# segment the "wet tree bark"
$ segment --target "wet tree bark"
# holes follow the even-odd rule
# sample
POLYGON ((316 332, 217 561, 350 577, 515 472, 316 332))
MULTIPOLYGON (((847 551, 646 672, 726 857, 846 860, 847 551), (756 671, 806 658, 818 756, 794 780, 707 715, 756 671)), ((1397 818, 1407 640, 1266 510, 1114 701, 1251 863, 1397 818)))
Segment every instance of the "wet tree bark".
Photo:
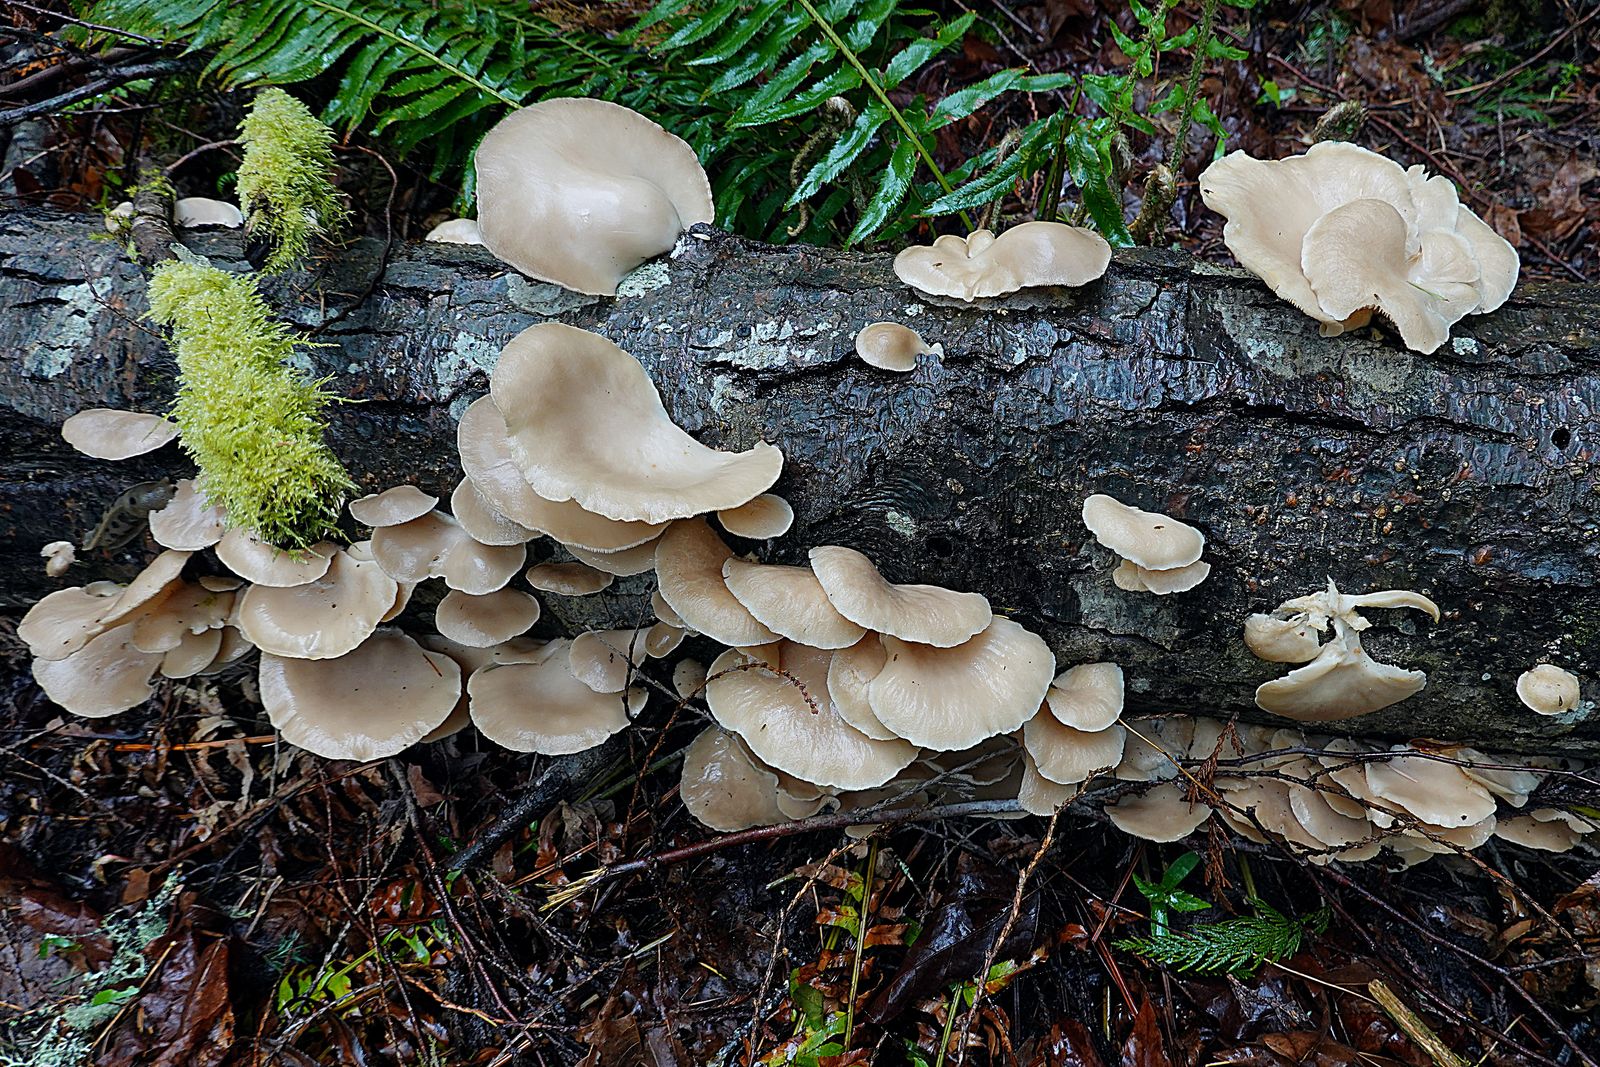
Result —
MULTIPOLYGON (((1252 689, 1285 669, 1254 660, 1238 637, 1243 617, 1335 580, 1348 591, 1412 587, 1435 598, 1446 614, 1438 626, 1412 613, 1374 612, 1366 645, 1380 659, 1430 672, 1423 694, 1340 729, 1381 738, 1440 737, 1525 749, 1600 753, 1600 308, 1600 288, 1527 283, 1499 313, 1462 322, 1451 345, 1422 357, 1373 332, 1330 340, 1251 277, 1159 251, 1121 252, 1105 280, 1078 292, 1034 292, 972 308, 923 299, 895 281, 888 256, 763 246, 709 232, 686 236, 675 256, 638 272, 619 299, 584 298, 510 274, 480 248, 398 246, 371 298, 318 334, 306 366, 358 403, 334 411, 331 441, 361 483, 374 489, 409 479, 442 496, 457 482, 453 419, 483 392, 499 346, 525 326, 551 318, 603 332, 643 361, 677 421, 708 443, 736 449, 763 438, 783 447, 788 462, 779 487, 799 512, 793 532, 761 552, 772 561, 801 561, 808 546, 839 542, 867 550, 890 577, 978 590, 1049 640, 1063 665, 1106 657, 1126 665, 1131 706, 1256 717, 1252 689), (1122 593, 1109 580, 1113 559, 1082 528, 1078 507, 1095 490, 1185 519, 1206 532, 1212 577, 1194 592, 1167 597, 1122 593), (907 376, 872 370, 852 355, 855 330, 878 319, 908 323, 945 351, 907 376), (1584 679, 1585 706, 1562 720, 1537 717, 1516 701, 1514 678, 1542 658, 1561 663, 1584 679)), ((24 605, 60 583, 45 579, 37 553, 51 539, 80 539, 124 487, 147 478, 189 473, 176 448, 121 465, 95 462, 68 450, 56 433, 64 416, 96 404, 160 411, 172 396, 174 367, 162 340, 142 323, 144 279, 92 218, 15 212, 0 219, 0 479, 5 483, 0 539, 5 604, 24 605)), ((368 287, 381 247, 369 240, 329 256, 317 273, 272 281, 267 290, 297 324, 314 329, 368 287)), ((637 595, 551 606, 550 616, 576 626, 638 611, 637 595)), ((129 575, 149 553, 136 542, 123 552, 88 554, 69 579, 129 575)), ((190 237, 193 249, 243 268, 237 234, 190 237)))

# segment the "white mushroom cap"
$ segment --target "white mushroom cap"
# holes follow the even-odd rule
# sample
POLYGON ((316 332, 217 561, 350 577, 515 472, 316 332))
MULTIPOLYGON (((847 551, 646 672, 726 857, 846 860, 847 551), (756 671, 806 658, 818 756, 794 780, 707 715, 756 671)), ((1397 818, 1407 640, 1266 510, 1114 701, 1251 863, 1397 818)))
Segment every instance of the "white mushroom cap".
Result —
POLYGON ((549 501, 533 491, 512 456, 505 422, 490 397, 482 397, 467 406, 457 427, 457 442, 461 464, 469 480, 496 512, 526 528, 541 532, 568 546, 575 546, 598 552, 615 552, 651 542, 665 528, 665 523, 621 522, 590 512, 571 500, 549 501))
POLYGON ((235 623, 244 635, 264 651, 280 657, 322 660, 345 656, 371 637, 394 603, 399 586, 374 561, 361 559, 342 551, 335 551, 325 574, 310 582, 288 588, 252 585, 240 596, 235 623))
POLYGON ((628 687, 638 666, 642 664, 647 655, 648 628, 587 631, 571 641, 568 647, 568 666, 573 676, 598 693, 620 693, 628 687))
POLYGON ((657 522, 734 508, 767 491, 782 471, 783 452, 763 441, 741 454, 718 451, 701 444, 673 423, 653 382, 636 359, 600 335, 558 323, 543 323, 526 329, 505 346, 490 381, 491 396, 505 420, 512 454, 535 493, 549 500, 574 500, 585 509, 617 520, 657 522))
POLYGON ((539 590, 565 596, 585 596, 597 593, 611 586, 616 579, 613 575, 581 562, 569 562, 565 563, 547 562, 532 567, 525 573, 525 578, 532 587, 539 590))
POLYGON ((219 673, 254 649, 254 645, 245 638, 237 628, 230 625, 220 628, 217 632, 221 635, 218 649, 211 662, 199 674, 206 675, 219 673))
POLYGON ((178 644, 163 654, 158 672, 170 679, 185 679, 199 674, 211 665, 221 650, 225 628, 203 630, 199 633, 187 632, 182 634, 178 644))
POLYGON ((507 546, 526 543, 538 536, 538 532, 528 528, 499 513, 477 489, 470 480, 464 478, 453 490, 450 503, 452 514, 472 538, 482 544, 497 546, 507 546))
POLYGON ((309 660, 262 653, 259 676, 261 699, 271 722, 287 742, 326 758, 368 761, 396 755, 442 724, 456 704, 461 692, 461 670, 449 656, 422 648, 414 639, 394 629, 380 630, 350 653, 335 659, 309 660))
POLYGON ((656 567, 655 553, 660 540, 659 536, 640 545, 612 552, 594 552, 572 544, 563 544, 567 551, 573 555, 577 561, 602 572, 617 577, 627 577, 648 572, 656 567))
POLYGON ((449 588, 477 595, 487 594, 503 588, 526 563, 525 545, 491 546, 475 541, 453 517, 438 511, 431 511, 420 518, 395 526, 375 528, 372 540, 372 552, 377 562, 389 576, 400 582, 415 582, 442 576, 449 588))
POLYGON ((891 740, 899 736, 880 722, 872 711, 870 701, 870 685, 887 663, 887 654, 878 635, 868 633, 852 646, 837 650, 830 662, 827 680, 829 695, 837 711, 847 723, 874 740, 891 740))
POLYGON ((978 593, 960 592, 930 585, 893 585, 883 578, 867 555, 841 546, 819 546, 809 552, 812 569, 830 601, 843 617, 869 630, 916 643, 946 648, 961 644, 989 626, 993 616, 988 600, 978 593))
POLYGON ((444 221, 435 226, 425 235, 424 240, 429 242, 475 245, 482 246, 483 242, 477 221, 473 219, 453 218, 444 221))
POLYGON ((193 553, 171 550, 165 550, 156 556, 106 607, 100 621, 107 626, 116 625, 129 620, 145 606, 174 592, 181 584, 179 576, 193 553))
POLYGON ((1047 710, 1042 709, 1023 726, 1023 746, 1031 755, 1040 774, 1049 780, 1061 784, 1077 784, 1096 774, 1116 767, 1123 758, 1127 731, 1118 723, 1101 730, 1093 732, 1079 730, 1063 724, 1047 710))
POLYGON ((228 530, 214 547, 220 561, 237 575, 254 584, 285 588, 307 583, 321 577, 329 569, 335 546, 330 542, 321 542, 306 550, 285 550, 262 541, 252 532, 236 527, 228 530))
POLYGON ((1370 713, 1400 702, 1425 688, 1427 674, 1376 662, 1367 655, 1354 631, 1347 631, 1328 643, 1311 663, 1257 687, 1255 697, 1257 705, 1270 712, 1304 722, 1338 721, 1370 713))
POLYGON ((1204 824, 1211 814, 1211 808, 1203 803, 1191 804, 1185 799, 1185 790, 1182 784, 1174 782, 1162 782, 1141 793, 1125 796, 1105 808, 1106 814, 1117 828, 1130 835, 1143 840, 1164 843, 1181 840, 1204 824))
POLYGON ((48 577, 58 577, 65 573, 76 558, 74 545, 67 541, 56 541, 46 544, 41 550, 40 555, 45 561, 45 572, 48 577))
POLYGON ((916 758, 916 747, 903 740, 875 741, 848 725, 828 697, 827 674, 832 653, 785 642, 779 648, 782 677, 763 667, 736 669, 753 660, 737 650, 727 650, 712 664, 705 692, 708 706, 718 723, 740 735, 756 756, 770 765, 809 782, 835 789, 869 789, 886 783, 916 758))
POLYGON ((795 517, 794 509, 783 497, 769 493, 764 493, 737 507, 717 512, 718 521, 729 534, 754 540, 765 540, 783 536, 791 527, 795 517))
POLYGON ((723 580, 723 565, 733 558, 733 553, 702 518, 675 522, 658 540, 655 553, 655 566, 662 596, 687 626, 725 645, 743 646, 772 643, 780 636, 764 625, 741 603, 723 580))
POLYGON ((641 688, 630 689, 627 693, 599 694, 574 677, 568 666, 569 641, 552 641, 539 661, 490 666, 476 670, 468 681, 472 721, 487 738, 511 750, 562 756, 596 747, 629 724, 629 717, 643 708, 648 694, 641 688))
POLYGON ((690 814, 708 828, 722 832, 732 832, 756 826, 775 825, 787 820, 778 806, 778 776, 770 770, 758 764, 741 743, 738 736, 713 725, 697 736, 685 751, 679 794, 690 814))
POLYGON ((198 583, 178 581, 163 595, 148 602, 127 619, 133 623, 132 642, 140 650, 148 652, 166 652, 178 646, 186 635, 196 634, 221 627, 231 620, 235 604, 235 594, 231 591, 213 591, 198 583))
POLYGON ((1083 790, 1082 784, 1061 784, 1052 782, 1041 775, 1031 754, 1024 748, 1022 752, 1022 779, 1017 795, 1018 802, 1023 811, 1033 815, 1048 816, 1057 809, 1075 799, 1083 790))
POLYGON ((1244 641, 1254 655, 1265 661, 1284 663, 1304 663, 1316 658, 1321 648, 1320 640, 1314 628, 1304 619, 1279 619, 1267 614, 1255 613, 1247 617, 1244 627, 1244 641))
POLYGON ((1100 544, 1140 567, 1153 571, 1164 571, 1187 567, 1199 561, 1206 540, 1200 531, 1169 516, 1145 511, 1124 504, 1105 494, 1093 494, 1084 501, 1082 512, 1083 522, 1100 544))
POLYGON ((1553 664, 1545 663, 1537 665, 1519 676, 1516 685, 1517 696, 1526 706, 1541 715, 1557 715, 1571 710, 1578 705, 1581 695, 1579 677, 1553 664))
POLYGON ((448 592, 435 611, 435 624, 442 636, 460 644, 475 647, 489 647, 501 644, 526 632, 541 616, 540 602, 530 594, 518 590, 506 588, 482 595, 474 595, 455 590, 448 592))
POLYGON ((708 673, 704 664, 692 658, 684 658, 674 666, 672 681, 674 690, 681 699, 688 699, 698 693, 704 686, 708 673))
POLYGON ((855 352, 866 363, 879 369, 902 373, 915 371, 917 355, 934 354, 935 349, 929 347, 915 330, 901 324, 892 322, 874 322, 862 328, 856 335, 854 341, 855 352))
POLYGON ((1055 673, 1055 658, 1042 639, 1008 618, 996 617, 986 629, 963 644, 948 648, 909 643, 883 634, 881 639, 888 656, 885 666, 869 686, 871 709, 883 726, 917 745, 938 750, 955 750, 969 747, 986 738, 1018 729, 1041 707, 1055 673))
POLYGON ((203 492, 194 479, 180 479, 173 497, 167 505, 149 514, 149 531, 156 542, 166 548, 188 551, 199 551, 216 545, 226 533, 226 513, 220 505, 207 505, 203 492))
POLYGON ((188 229, 208 227, 238 228, 244 226, 244 218, 240 208, 233 204, 211 198, 199 197, 185 197, 176 200, 173 207, 174 221, 177 227, 188 229))
POLYGON ((1187 566, 1163 570, 1152 570, 1141 567, 1124 559, 1113 569, 1112 576, 1114 584, 1125 591, 1136 592, 1147 592, 1159 595, 1165 595, 1187 591, 1201 584, 1210 574, 1211 563, 1201 560, 1187 566))
POLYGON ((775 633, 798 643, 821 649, 841 649, 862 640, 865 629, 846 618, 832 605, 811 568, 760 564, 731 556, 722 564, 722 576, 729 591, 756 619, 775 633))
POLYGON ((1117 721, 1124 707, 1124 675, 1120 665, 1108 662, 1075 665, 1055 678, 1046 696, 1049 710, 1061 723, 1079 730, 1092 732, 1105 729, 1117 721))
POLYGON ((108 589, 94 589, 87 587, 72 587, 51 592, 31 607, 18 624, 17 633, 37 660, 61 660, 80 650, 93 638, 107 629, 101 619, 120 593, 120 587, 113 586, 108 589))
POLYGON ((692 147, 636 111, 598 99, 556 98, 511 112, 486 134, 475 151, 480 233, 488 250, 526 275, 583 293, 613 296, 622 277, 645 261, 672 249, 679 234, 694 224, 713 222, 715 215, 709 183, 692 147))
POLYGON ((1469 778, 1483 786, 1492 794, 1516 808, 1523 808, 1531 795, 1542 782, 1542 776, 1535 772, 1531 765, 1523 762, 1526 758, 1511 755, 1491 756, 1469 746, 1449 746, 1442 751, 1469 764, 1494 764, 1500 766, 1480 766, 1464 765, 1460 768, 1469 778))
POLYGON ((686 626, 684 621, 671 607, 657 589, 652 591, 650 599, 651 608, 658 620, 671 626, 682 628, 686 626))
POLYGON ((92 408, 76 413, 65 420, 60 431, 62 438, 77 451, 97 459, 120 461, 159 449, 179 436, 177 424, 161 416, 107 408, 92 408))
POLYGON ((358 522, 373 528, 404 524, 428 514, 439 502, 439 498, 408 483, 352 500, 348 505, 349 514, 358 522))
POLYGON ((162 659, 162 655, 143 652, 132 646, 132 624, 123 624, 99 633, 77 650, 64 658, 49 660, 36 658, 32 664, 32 676, 51 700, 73 714, 90 718, 108 717, 142 704, 152 696, 151 680, 162 659))
POLYGON ((1563 822, 1538 820, 1531 815, 1522 815, 1514 817, 1498 819, 1495 828, 1495 836, 1524 847, 1553 852, 1566 852, 1575 847, 1582 835, 1563 822))
POLYGON ((647 655, 653 658, 662 658, 669 655, 679 647, 688 634, 686 629, 665 623, 659 622, 648 628, 644 647, 647 655))
POLYGON ((1458 766, 1414 754, 1415 750, 1404 746, 1393 746, 1390 751, 1397 754, 1389 759, 1368 762, 1364 768, 1369 792, 1381 802, 1403 809, 1425 823, 1442 828, 1458 828, 1478 823, 1495 814, 1496 800, 1484 787, 1466 776, 1458 766))
POLYGON ((1516 248, 1467 207, 1457 204, 1455 232, 1466 240, 1479 267, 1479 276, 1475 283, 1479 298, 1479 304, 1475 313, 1486 313, 1496 310, 1506 302, 1515 286, 1520 272, 1520 259, 1516 248))
POLYGON ((946 234, 929 246, 913 246, 900 252, 893 263, 896 275, 902 282, 922 292, 966 301, 1003 295, 1028 286, 1082 286, 1103 276, 1112 257, 1109 244, 1093 230, 1052 222, 1036 221, 1015 225, 997 237, 990 230, 978 229, 965 239, 946 234))

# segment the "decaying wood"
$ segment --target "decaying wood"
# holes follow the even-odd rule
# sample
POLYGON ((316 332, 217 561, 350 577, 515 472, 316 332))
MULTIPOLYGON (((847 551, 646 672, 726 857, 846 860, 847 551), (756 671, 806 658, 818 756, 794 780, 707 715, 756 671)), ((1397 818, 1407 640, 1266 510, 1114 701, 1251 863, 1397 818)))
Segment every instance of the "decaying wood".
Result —
MULTIPOLYGON (((783 447, 788 461, 779 489, 797 506, 796 528, 762 555, 795 563, 812 544, 843 543, 868 551, 890 577, 978 590, 1049 640, 1063 664, 1108 657, 1126 665, 1132 707, 1254 716, 1253 687, 1285 669, 1254 660, 1238 638, 1243 617, 1335 580, 1347 591, 1411 587, 1434 597, 1446 612, 1438 626, 1413 613, 1374 612, 1366 644, 1381 659, 1430 672, 1422 695, 1341 728, 1371 736, 1459 738, 1494 747, 1600 752, 1600 469, 1600 288, 1528 283, 1495 315, 1466 320, 1441 352, 1421 357, 1372 332, 1330 340, 1251 277, 1164 252, 1121 252, 1106 279, 1078 293, 1033 293, 968 308, 922 299, 895 281, 888 257, 796 247, 772 248, 705 231, 685 237, 675 257, 640 271, 619 299, 581 297, 508 273, 480 248, 398 247, 381 283, 362 306, 318 335, 307 365, 357 402, 335 411, 331 441, 361 482, 373 489, 409 479, 443 495, 457 481, 453 419, 485 386, 499 346, 523 327, 551 317, 606 334, 643 361, 678 422, 710 444, 741 448, 762 437, 783 447), (1078 507, 1095 490, 1185 519, 1206 532, 1213 576, 1194 592, 1165 598, 1124 593, 1110 583, 1111 556, 1085 535, 1078 507), (903 321, 944 346, 945 357, 903 377, 871 369, 853 356, 854 331, 876 320, 903 321), (1546 658, 1584 679, 1586 708, 1563 721, 1537 717, 1515 699, 1515 676, 1546 658)), ((46 541, 80 536, 127 484, 189 469, 176 449, 117 466, 75 455, 55 434, 65 415, 96 404, 160 411, 171 397, 174 367, 161 338, 142 325, 143 277, 91 218, 17 212, 0 220, 0 318, 3 476, 8 485, 0 532, 6 603, 23 605, 51 589, 36 553, 46 541)), ((365 288, 378 261, 377 241, 332 253, 316 274, 272 282, 269 292, 309 329, 365 288)), ((643 580, 629 581, 615 595, 549 605, 549 617, 573 626, 638 618, 643 580)), ((135 547, 112 558, 92 552, 65 580, 128 575, 146 554, 135 547)), ((190 238, 195 250, 242 267, 238 235, 190 238)))

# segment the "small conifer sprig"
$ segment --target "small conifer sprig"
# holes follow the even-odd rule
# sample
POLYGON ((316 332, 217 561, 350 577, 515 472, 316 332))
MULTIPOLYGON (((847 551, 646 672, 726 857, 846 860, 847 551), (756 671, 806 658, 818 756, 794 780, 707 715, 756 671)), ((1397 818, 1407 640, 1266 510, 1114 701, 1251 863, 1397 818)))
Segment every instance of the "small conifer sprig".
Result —
POLYGON ((307 254, 313 237, 334 235, 343 224, 346 213, 341 197, 329 178, 333 168, 333 134, 304 104, 275 86, 259 93, 240 126, 240 139, 245 154, 238 172, 238 192, 249 232, 266 241, 272 250, 262 269, 272 273, 288 269, 307 254))
POLYGON ((190 254, 156 267, 149 288, 152 319, 171 329, 181 381, 172 416, 179 426, 181 446, 196 461, 207 502, 224 508, 230 525, 253 529, 263 540, 285 547, 306 547, 333 529, 343 500, 354 484, 323 438, 325 405, 338 398, 324 389, 323 382, 306 379, 288 364, 296 343, 286 326, 273 321, 252 277, 225 272, 190 254))

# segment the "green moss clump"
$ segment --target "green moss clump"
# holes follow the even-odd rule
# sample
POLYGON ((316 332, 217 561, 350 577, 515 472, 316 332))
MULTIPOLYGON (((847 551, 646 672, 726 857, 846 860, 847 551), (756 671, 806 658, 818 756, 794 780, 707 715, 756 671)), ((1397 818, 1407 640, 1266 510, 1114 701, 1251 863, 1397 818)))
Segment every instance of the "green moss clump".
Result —
POLYGON ((152 318, 171 329, 181 381, 172 416, 179 426, 181 446, 198 464, 207 501, 225 509, 229 523, 255 531, 263 540, 282 546, 305 547, 333 530, 344 496, 355 486, 323 438, 325 405, 338 398, 287 365, 296 342, 284 324, 274 322, 251 277, 227 273, 191 256, 161 264, 152 274, 149 289, 152 318))
POLYGON ((272 250, 263 268, 269 272, 284 271, 307 254, 313 236, 334 234, 345 221, 345 208, 329 177, 333 168, 333 133, 302 103, 279 88, 267 88, 258 95, 240 126, 240 141, 246 151, 238 173, 238 194, 249 231, 270 243, 272 250))

